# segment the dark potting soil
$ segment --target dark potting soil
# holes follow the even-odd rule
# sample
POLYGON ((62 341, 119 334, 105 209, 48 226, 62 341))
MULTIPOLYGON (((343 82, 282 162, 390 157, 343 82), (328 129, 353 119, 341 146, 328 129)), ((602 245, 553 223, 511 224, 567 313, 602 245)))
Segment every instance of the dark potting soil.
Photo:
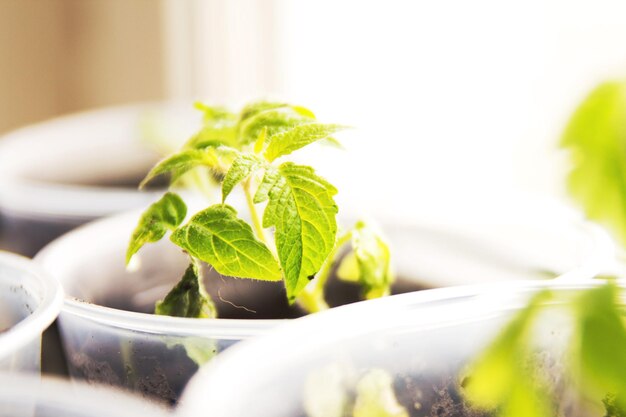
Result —
POLYGON ((455 378, 442 376, 438 382, 433 378, 416 377, 409 375, 405 375, 397 377, 394 383, 394 388, 398 402, 403 405, 411 417, 487 417, 491 415, 490 413, 473 408, 464 399, 461 392, 462 388, 455 378))
POLYGON ((157 341, 147 339, 143 341, 136 341, 112 339, 105 334, 94 332, 83 345, 74 350, 69 346, 67 351, 70 374, 74 377, 101 384, 105 384, 117 387, 124 387, 149 399, 156 400, 174 406, 177 401, 190 377, 197 371, 198 365, 189 358, 183 346, 174 344, 168 344, 165 340, 157 341))

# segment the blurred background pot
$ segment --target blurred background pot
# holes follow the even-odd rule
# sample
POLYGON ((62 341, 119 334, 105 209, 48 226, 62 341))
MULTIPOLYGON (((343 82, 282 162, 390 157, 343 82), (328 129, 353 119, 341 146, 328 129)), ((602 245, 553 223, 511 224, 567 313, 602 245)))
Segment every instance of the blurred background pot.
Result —
MULTIPOLYGON (((216 303, 221 318, 217 320, 175 318, 152 315, 155 301, 161 299, 181 276, 189 261, 180 249, 166 240, 143 247, 128 270, 123 263, 126 245, 140 213, 130 213, 95 222, 77 229, 47 246, 36 258, 42 266, 61 281, 68 294, 59 321, 71 377, 119 385, 174 404, 188 380, 202 363, 234 343, 264 333, 283 319, 301 316, 303 311, 287 305, 282 284, 222 277, 205 267, 205 282, 216 303)), ((561 208, 552 210, 543 203, 527 204, 507 212, 508 220, 485 212, 484 218, 448 219, 447 225, 430 219, 423 224, 382 224, 394 251, 398 281, 394 287, 396 293, 470 282, 507 281, 518 279, 542 279, 559 276, 558 280, 585 280, 596 274, 612 257, 612 246, 604 234, 561 208), (530 215, 534 211, 544 214, 542 220, 530 215)), ((334 291, 328 302, 333 306, 359 300, 359 289, 350 284, 331 279, 329 285, 334 291)))
POLYGON ((59 283, 44 272, 30 260, 10 253, 0 251, 0 371, 15 371, 40 373, 41 341, 43 331, 55 320, 61 308, 63 297, 63 293, 59 283))
POLYGON ((20 374, 0 373, 0 417, 60 417, 126 417, 149 416, 162 417, 168 415, 165 410, 152 403, 138 399, 118 390, 102 386, 88 386, 79 383, 66 381, 49 377, 39 378, 20 374))
MULTIPOLYGON (((493 414, 472 409, 462 395, 462 382, 467 375, 467 367, 521 308, 525 307, 530 297, 547 287, 563 297, 579 295, 583 290, 603 284, 603 281, 572 282, 554 281, 522 282, 445 288, 400 295, 342 307, 294 321, 261 338, 243 343, 229 350, 201 369, 190 382, 181 399, 180 415, 186 417, 209 416, 232 417, 295 417, 323 415, 310 410, 322 410, 343 395, 342 391, 354 393, 361 377, 373 370, 389 377, 389 385, 378 385, 377 389, 390 389, 390 396, 406 409, 408 416, 436 415, 441 416, 485 416, 493 414)), ((562 303, 551 301, 539 317, 537 360, 537 372, 545 373, 554 385, 543 390, 560 389, 568 382, 563 375, 563 356, 572 327, 572 318, 563 312, 562 303)), ((575 404, 576 398, 569 398, 559 406, 567 410, 567 400, 575 404)), ((573 408, 583 416, 582 409, 573 408)))
POLYGON ((45 244, 76 226, 97 218, 144 205, 158 197, 156 192, 138 192, 137 185, 150 168, 161 156, 156 149, 165 142, 176 144, 190 137, 201 121, 199 114, 190 104, 157 103, 115 107, 75 114, 32 125, 4 135, 0 141, 0 247, 32 257, 45 244))
MULTIPOLYGON (((114 107, 74 114, 25 127, 5 135, 0 140, 0 248, 31 257, 47 243, 77 226, 97 218, 144 205, 160 196, 156 191, 139 192, 136 187, 147 171, 161 157, 157 149, 186 140, 199 125, 199 116, 189 103, 163 102, 114 107)), ((62 375, 66 372, 57 329, 55 324, 44 335, 43 371, 62 375)))

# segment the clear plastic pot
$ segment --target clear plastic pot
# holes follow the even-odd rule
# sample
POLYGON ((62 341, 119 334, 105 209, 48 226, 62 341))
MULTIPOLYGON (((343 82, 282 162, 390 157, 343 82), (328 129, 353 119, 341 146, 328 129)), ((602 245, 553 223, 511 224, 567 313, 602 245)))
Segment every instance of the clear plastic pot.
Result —
POLYGON ((100 217, 142 206, 158 197, 161 193, 139 192, 137 186, 142 177, 160 157, 150 142, 151 137, 171 139, 175 143, 188 138, 199 125, 200 117, 190 104, 157 103, 115 107, 74 114, 25 127, 0 137, 0 248, 31 256, 47 243, 74 227, 100 217))
POLYGON ((59 313, 63 299, 63 294, 60 284, 56 280, 45 273, 32 261, 20 256, 0 251, 0 371, 40 372, 41 340, 43 331, 53 322, 59 313))
MULTIPOLYGON (((142 206, 160 197, 160 192, 139 192, 136 185, 160 156, 154 149, 154 140, 171 140, 175 143, 187 139, 199 125, 200 116, 189 103, 146 103, 133 105, 114 107, 74 114, 27 126, 0 137, 0 248, 31 257, 47 243, 79 225, 104 216, 142 206)), ((67 374, 57 330, 54 325, 45 333, 43 365, 44 371, 60 374, 67 374)))
POLYGON ((152 403, 138 399, 118 390, 102 386, 88 386, 59 379, 34 377, 21 374, 0 373, 0 417, 130 417, 147 416, 162 417, 169 415, 166 410, 152 403))
MULTIPOLYGON (((68 296, 59 320, 71 377, 119 385, 174 404, 188 380, 202 363, 238 341, 259 335, 281 322, 280 317, 298 317, 303 313, 286 305, 283 284, 220 277, 209 271, 204 279, 220 311, 220 317, 239 317, 214 320, 188 319, 152 315, 154 302, 163 297, 179 278, 188 264, 188 258, 167 240, 143 247, 130 270, 124 267, 124 256, 129 236, 137 221, 138 213, 129 213, 86 225, 62 237, 45 248, 35 259, 62 282, 68 296)), ((587 279, 597 273, 612 256, 611 245, 606 236, 595 228, 559 211, 557 217, 549 216, 539 222, 534 217, 528 225, 520 217, 494 222, 455 220, 452 227, 433 224, 407 224, 383 227, 395 251, 395 263, 400 279, 394 291, 404 292, 427 287, 452 285, 463 280, 478 282, 482 280, 546 279, 546 270, 563 280, 587 279)), ((335 281, 336 293, 342 295, 330 304, 335 305, 358 300, 358 289, 335 281)))
MULTIPOLYGON (((410 416, 459 416, 492 415, 470 409, 462 394, 464 378, 468 376, 468 366, 539 289, 549 288, 562 295, 577 296, 581 291, 603 283, 591 280, 585 283, 556 281, 524 282, 444 288, 394 296, 383 299, 349 305, 287 323, 263 337, 237 345, 201 369, 190 382, 181 399, 179 415, 183 417, 215 416, 224 417, 310 417, 335 414, 320 414, 320 410, 337 403, 337 397, 344 392, 355 392, 364 375, 381 370, 389 379, 378 386, 388 388, 393 399, 403 406, 410 416)), ((553 301, 545 306, 537 331, 539 349, 536 354, 540 372, 545 372, 557 388, 566 383, 560 358, 566 348, 572 322, 560 304, 553 301)), ((557 415, 586 415, 583 410, 574 408, 578 413, 557 415)), ((565 410, 569 404, 565 402, 559 405, 565 410)))

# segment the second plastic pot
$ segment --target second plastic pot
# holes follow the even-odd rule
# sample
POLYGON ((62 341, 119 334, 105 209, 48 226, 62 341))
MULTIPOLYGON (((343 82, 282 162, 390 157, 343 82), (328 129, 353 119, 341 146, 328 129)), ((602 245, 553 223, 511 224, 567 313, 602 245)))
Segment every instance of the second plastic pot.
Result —
MULTIPOLYGON (((283 284, 221 277, 214 273, 205 274, 205 282, 217 303, 221 318, 216 320, 188 319, 152 315, 154 302, 163 297, 179 278, 188 264, 188 257, 166 240, 144 247, 130 270, 123 265, 126 245, 138 217, 137 212, 96 222, 73 231, 49 245, 35 259, 62 282, 68 295, 59 320, 71 377, 118 385, 172 404, 176 402, 185 385, 201 364, 238 341, 260 335, 289 318, 298 317, 303 313, 286 305, 283 284)), ((525 220, 516 212, 507 220, 457 218, 439 223, 430 220, 425 224, 382 224, 393 248, 399 279, 395 292, 454 285, 466 282, 507 281, 518 279, 542 279, 559 276, 561 280, 587 279, 599 271, 612 256, 610 242, 595 228, 559 210, 557 216, 547 216, 540 222, 535 218, 525 220)), ((331 304, 337 305, 358 300, 358 288, 335 282, 335 295, 331 304)), ((520 213, 528 213, 528 207, 519 207, 520 213)))

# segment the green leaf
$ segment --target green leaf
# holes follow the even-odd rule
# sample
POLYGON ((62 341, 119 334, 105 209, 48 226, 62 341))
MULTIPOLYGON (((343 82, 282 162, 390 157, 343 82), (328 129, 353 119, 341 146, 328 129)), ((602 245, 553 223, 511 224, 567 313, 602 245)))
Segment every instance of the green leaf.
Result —
POLYGON ((170 239, 177 245, 184 249, 192 256, 210 264, 222 275, 272 281, 279 281, 282 277, 280 268, 271 252, 263 243, 256 239, 251 228, 247 223, 236 216, 237 212, 230 206, 218 204, 210 207, 198 213, 185 225, 176 230, 170 239))
POLYGON ((228 124, 236 122, 237 117, 235 114, 231 112, 227 109, 221 106, 212 106, 201 102, 197 102, 193 104, 195 108, 203 112, 203 124, 208 125, 228 124))
POLYGON ((570 193, 583 207, 588 217, 609 227, 622 244, 626 244, 626 82, 606 82, 595 89, 585 100, 576 111, 570 121, 561 140, 561 145, 571 151, 573 166, 568 178, 568 185, 570 193))
POLYGON ((268 110, 272 110, 276 109, 289 107, 288 103, 278 102, 261 101, 257 101, 248 104, 242 109, 239 115, 239 122, 240 124, 250 118, 255 116, 260 113, 268 110))
POLYGON ((155 308, 155 314, 178 317, 197 318, 216 318, 216 310, 214 305, 203 286, 197 267, 192 263, 188 267, 179 283, 169 292, 163 300, 157 302, 155 308))
POLYGON ((222 202, 224 202, 234 187, 240 182, 245 179, 251 174, 263 167, 264 161, 256 155, 250 154, 240 154, 233 162, 224 179, 222 185, 222 202))
POLYGON ((347 282, 351 282, 358 283, 361 277, 361 273, 359 263, 355 254, 354 251, 351 251, 342 258, 337 271, 337 277, 342 280, 347 282))
POLYGON ((613 408, 619 408, 622 413, 626 413, 626 381, 624 377, 626 373, 626 330, 622 317, 623 313, 620 309, 618 298, 619 288, 611 282, 603 286, 585 291, 575 303, 576 319, 576 339, 578 343, 574 352, 575 369, 579 369, 580 374, 578 378, 586 393, 591 394, 596 399, 610 395, 613 408))
POLYGON ((356 389, 356 398, 353 413, 353 417, 409 417, 409 413, 398 401, 395 395, 393 384, 393 379, 389 373, 381 369, 371 369, 358 381, 356 389))
POLYGON ((172 230, 182 223, 187 213, 187 207, 181 198, 177 195, 171 192, 167 192, 160 200, 152 204, 142 215, 135 229, 132 234, 126 255, 126 265, 132 257, 144 244, 158 241, 165 235, 168 230, 172 230))
POLYGON ((333 124, 323 124, 314 122, 296 126, 289 130, 274 134, 271 138, 268 146, 264 154, 265 158, 270 162, 281 156, 287 155, 316 141, 323 139, 328 138, 335 133, 346 128, 344 126, 333 124))
POLYGON ((237 116, 223 107, 211 106, 201 103, 195 103, 195 107, 203 112, 203 125, 199 132, 192 136, 183 147, 185 149, 202 149, 208 147, 216 147, 220 145, 224 145, 233 147, 237 147, 237 116))
POLYGON ((491 410, 496 408, 502 410, 501 415, 512 417, 516 416, 551 417, 551 413, 548 401, 540 383, 535 380, 539 377, 531 373, 535 366, 531 351, 531 336, 536 316, 545 302, 553 295, 547 291, 542 291, 533 298, 527 307, 520 311, 470 367, 469 375, 463 382, 464 394, 473 405, 481 409, 491 410))
POLYGON ((217 147, 221 145, 232 147, 237 147, 237 131, 234 124, 219 127, 211 126, 206 126, 188 140, 183 147, 185 149, 203 149, 209 147, 217 147))
POLYGON ((140 184, 140 189, 156 177, 167 173, 171 173, 171 182, 174 182, 187 172, 199 166, 205 166, 219 173, 223 172, 226 166, 230 165, 238 153, 237 151, 231 148, 222 146, 216 147, 208 147, 204 149, 186 149, 168 157, 159 162, 148 174, 140 184))
POLYGON ((358 281, 363 287, 365 291, 365 297, 369 299, 389 295, 391 285, 395 280, 391 263, 391 252, 385 240, 371 227, 364 222, 360 221, 355 226, 352 232, 352 252, 342 260, 338 272, 339 278, 350 281, 358 281))
POLYGON ((267 128, 263 128, 260 133, 255 143, 254 148, 254 152, 258 154, 260 154, 262 151, 265 145, 267 134, 267 128))
POLYGON ((267 140, 271 140, 272 136, 289 130, 299 125, 312 122, 315 120, 300 114, 289 107, 282 107, 274 109, 262 111, 247 119, 241 122, 240 127, 240 142, 244 145, 255 142, 257 140, 263 129, 266 129, 267 140))
POLYGON ((285 278, 288 300, 292 303, 300 292, 319 270, 334 246, 337 231, 336 216, 338 210, 333 198, 337 190, 324 179, 316 175, 311 167, 302 166, 287 162, 277 168, 268 168, 254 198, 254 202, 262 202, 270 198, 263 217, 263 227, 275 227, 275 235, 278 254, 285 278))

